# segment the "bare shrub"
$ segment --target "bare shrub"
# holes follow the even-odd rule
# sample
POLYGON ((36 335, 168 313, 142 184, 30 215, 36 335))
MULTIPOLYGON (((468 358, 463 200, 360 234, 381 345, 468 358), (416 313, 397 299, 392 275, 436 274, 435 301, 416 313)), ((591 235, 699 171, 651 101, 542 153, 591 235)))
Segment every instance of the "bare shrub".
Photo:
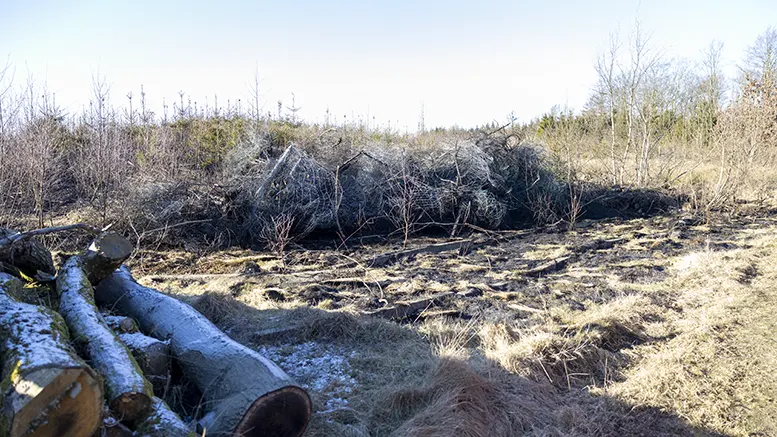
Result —
POLYGON ((67 197, 63 190, 66 183, 64 163, 62 159, 68 140, 67 129, 64 124, 63 117, 45 93, 41 101, 29 101, 25 116, 26 122, 16 138, 16 144, 22 148, 15 151, 17 155, 11 158, 19 171, 19 184, 20 193, 33 208, 39 227, 43 226, 45 213, 67 197))
POLYGON ((286 248, 293 238, 292 229, 294 228, 295 220, 293 216, 285 213, 278 216, 271 216, 268 222, 264 223, 259 233, 259 238, 266 246, 270 250, 281 256, 284 254, 286 248))
POLYGON ((550 194, 541 192, 539 193, 529 193, 527 196, 527 201, 526 206, 531 212, 532 221, 539 225, 543 225, 555 223, 561 220, 560 216, 556 208, 554 199, 550 194))
POLYGON ((155 245, 174 246, 188 245, 190 248, 201 245, 217 247, 232 243, 232 230, 224 209, 224 194, 217 187, 198 185, 187 182, 155 182, 139 177, 131 180, 113 202, 112 217, 116 226, 129 230, 135 238, 138 245, 142 243, 155 245))
POLYGON ((386 215, 402 234, 406 245, 410 236, 418 230, 417 224, 424 215, 431 203, 429 196, 430 192, 424 184, 419 171, 411 162, 402 162, 396 173, 386 181, 387 188, 386 209, 386 215))
POLYGON ((392 435, 438 437, 453 435, 470 437, 507 436, 520 434, 523 429, 523 419, 511 403, 511 396, 495 381, 490 380, 478 374, 465 362, 449 359, 442 359, 432 373, 427 386, 393 393, 387 400, 389 408, 396 414, 413 414, 411 418, 401 425, 392 435))
POLYGON ((90 103, 90 109, 82 117, 73 149, 70 153, 68 162, 81 197, 89 202, 100 213, 100 221, 105 225, 109 220, 109 207, 114 197, 124 185, 130 174, 134 157, 134 148, 116 113, 109 104, 110 90, 104 79, 95 78, 93 82, 93 97, 90 103))

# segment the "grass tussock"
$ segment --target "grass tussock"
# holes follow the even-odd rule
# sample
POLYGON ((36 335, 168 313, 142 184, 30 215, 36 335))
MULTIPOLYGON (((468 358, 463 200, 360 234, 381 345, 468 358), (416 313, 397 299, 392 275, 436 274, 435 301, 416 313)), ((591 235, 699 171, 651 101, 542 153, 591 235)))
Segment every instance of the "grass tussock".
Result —
POLYGON ((468 437, 507 436, 514 435, 522 429, 525 418, 519 417, 518 410, 511 405, 510 396, 499 384, 480 375, 467 363, 452 359, 441 359, 430 376, 426 385, 420 388, 394 392, 385 401, 385 410, 393 415, 403 416, 408 414, 412 416, 391 434, 395 436, 422 437, 441 437, 453 435, 468 437))
POLYGON ((531 333, 519 333, 505 325, 485 325, 481 331, 481 337, 487 357, 497 362, 506 370, 512 373, 529 377, 537 381, 546 381, 557 386, 570 388, 582 379, 585 384, 606 378, 608 367, 615 362, 614 356, 606 350, 599 348, 583 331, 568 335, 543 328, 531 333))
POLYGON ((193 300, 192 305, 194 309, 216 324, 220 324, 229 321, 233 321, 244 313, 243 305, 233 297, 229 295, 217 292, 207 291, 193 300))

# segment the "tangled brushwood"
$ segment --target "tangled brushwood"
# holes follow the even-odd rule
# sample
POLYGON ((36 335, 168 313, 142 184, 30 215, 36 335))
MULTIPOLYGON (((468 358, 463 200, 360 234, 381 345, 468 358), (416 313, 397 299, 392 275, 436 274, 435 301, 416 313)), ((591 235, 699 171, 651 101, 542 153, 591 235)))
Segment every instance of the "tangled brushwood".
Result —
POLYGON ((407 236, 430 226, 445 228, 455 233, 457 228, 471 225, 493 228, 533 221, 533 202, 540 198, 545 199, 548 209, 560 216, 565 199, 563 186, 545 166, 538 149, 525 146, 508 147, 494 138, 487 138, 437 148, 434 153, 411 153, 407 147, 399 147, 395 150, 359 150, 342 163, 326 166, 295 145, 290 145, 279 157, 261 165, 266 171, 253 173, 250 166, 233 188, 236 194, 236 214, 244 228, 240 230, 251 240, 282 240, 290 235, 303 236, 314 231, 339 231, 343 236, 359 230, 381 231, 385 233, 400 232, 407 236))

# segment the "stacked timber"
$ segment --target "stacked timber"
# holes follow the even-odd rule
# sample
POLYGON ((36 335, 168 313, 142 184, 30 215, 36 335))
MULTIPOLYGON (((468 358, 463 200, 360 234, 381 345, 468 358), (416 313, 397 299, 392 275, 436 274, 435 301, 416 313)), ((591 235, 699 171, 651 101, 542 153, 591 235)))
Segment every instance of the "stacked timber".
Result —
POLYGON ((192 307, 158 291, 138 285, 123 264, 132 253, 132 245, 120 234, 97 231, 82 224, 20 233, 0 227, 0 437, 90 437, 94 435, 120 435, 138 437, 245 436, 302 436, 311 417, 310 397, 283 370, 258 353, 232 340, 192 307), (50 252, 34 236, 68 229, 85 229, 97 234, 87 249, 66 259, 57 272, 50 252), (167 404, 161 399, 167 395, 173 372, 196 386, 197 398, 179 401, 198 404, 197 412, 182 411, 180 405, 167 404), (55 309, 29 302, 22 288, 30 280, 53 282, 58 296, 55 309), (187 422, 169 406, 187 414, 187 422))

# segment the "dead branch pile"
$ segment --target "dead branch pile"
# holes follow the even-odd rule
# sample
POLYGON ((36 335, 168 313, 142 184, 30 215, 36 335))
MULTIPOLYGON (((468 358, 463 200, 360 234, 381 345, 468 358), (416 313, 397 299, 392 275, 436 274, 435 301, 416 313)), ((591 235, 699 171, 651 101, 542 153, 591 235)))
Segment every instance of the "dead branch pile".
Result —
POLYGON ((137 245, 184 245, 188 248, 259 244, 280 253, 289 243, 317 231, 338 234, 342 242, 355 235, 408 236, 424 231, 445 232, 454 237, 469 229, 505 229, 590 218, 661 213, 676 203, 663 194, 574 186, 574 191, 564 178, 568 177, 542 148, 524 144, 502 130, 468 135, 442 135, 429 144, 410 138, 387 142, 377 139, 349 140, 329 131, 311 140, 288 143, 285 148, 267 147, 267 141, 240 143, 228 152, 219 173, 196 171, 131 175, 93 221, 106 221, 106 216, 137 245))
POLYGON ((292 145, 285 150, 263 178, 249 177, 244 180, 239 197, 244 207, 242 212, 246 232, 253 240, 263 240, 270 237, 262 232, 269 226, 278 227, 281 216, 290 222, 288 232, 297 235, 305 235, 316 229, 332 227, 334 220, 333 196, 335 183, 333 174, 303 152, 292 145))
POLYGON ((301 436, 307 426, 311 412, 310 397, 286 373, 264 357, 231 339, 190 306, 157 291, 138 285, 122 265, 134 247, 118 233, 101 232, 82 253, 69 257, 56 273, 50 252, 33 236, 58 230, 53 228, 23 233, 4 230, 0 245, 4 273, 0 273, 0 435, 12 437, 42 437, 107 435, 115 430, 130 429, 133 436, 169 437, 202 435, 217 436, 301 436), (190 399, 177 399, 195 405, 198 413, 186 415, 188 423, 163 400, 177 383, 174 374, 192 384, 190 399), (48 306, 25 301, 24 282, 34 275, 40 277, 59 296, 48 306), (109 312, 122 311, 121 316, 109 312))
POLYGON ((561 219, 568 202, 568 188, 556 178, 539 148, 511 143, 509 136, 485 133, 482 137, 463 140, 456 138, 435 145, 434 151, 416 150, 411 144, 372 148, 368 144, 338 164, 308 153, 292 144, 275 161, 256 159, 240 167, 242 175, 235 183, 238 222, 242 223, 241 234, 255 241, 290 239, 318 230, 337 231, 343 236, 366 230, 387 234, 397 232, 407 235, 431 227, 444 229, 454 235, 464 228, 472 226, 494 228, 561 219))

